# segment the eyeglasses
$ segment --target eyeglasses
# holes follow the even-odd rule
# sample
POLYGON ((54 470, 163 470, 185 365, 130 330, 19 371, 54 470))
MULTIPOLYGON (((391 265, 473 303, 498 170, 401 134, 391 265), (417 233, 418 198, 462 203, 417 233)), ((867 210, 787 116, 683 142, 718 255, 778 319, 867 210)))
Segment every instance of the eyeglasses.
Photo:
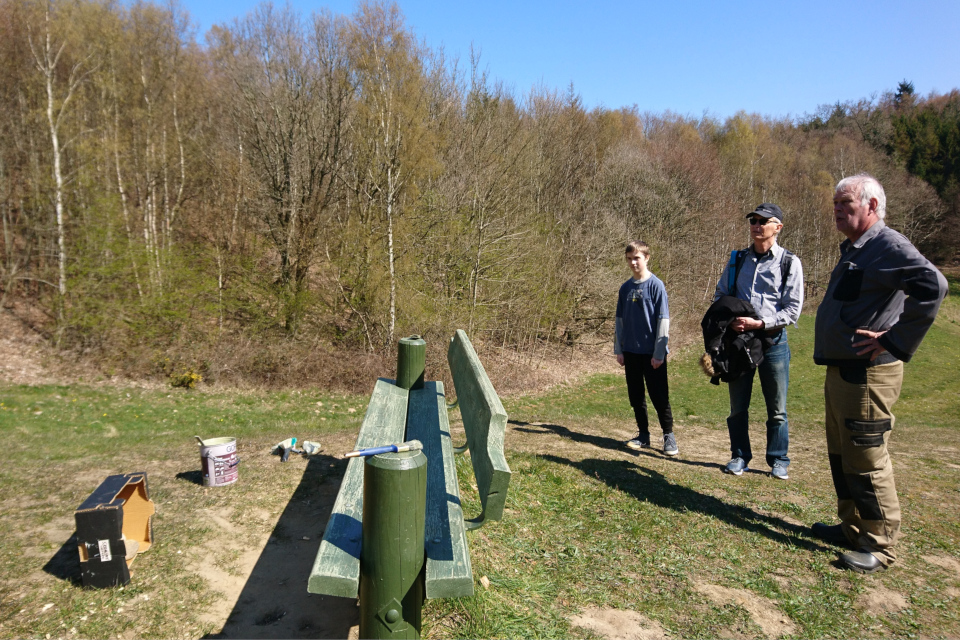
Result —
POLYGON ((758 225, 763 226, 768 223, 773 222, 773 218, 766 218, 752 217, 747 219, 750 225, 758 225))

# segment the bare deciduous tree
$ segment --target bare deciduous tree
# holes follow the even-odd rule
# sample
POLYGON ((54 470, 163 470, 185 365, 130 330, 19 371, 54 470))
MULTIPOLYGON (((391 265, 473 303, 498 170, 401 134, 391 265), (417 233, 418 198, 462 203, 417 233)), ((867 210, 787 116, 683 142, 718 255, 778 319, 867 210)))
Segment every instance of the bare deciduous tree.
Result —
POLYGON ((343 162, 343 136, 351 108, 351 93, 343 47, 341 21, 328 15, 317 16, 311 30, 305 30, 300 17, 289 8, 277 10, 270 5, 261 5, 253 15, 236 24, 232 30, 218 32, 218 60, 220 69, 232 80, 235 120, 248 149, 245 155, 254 179, 249 194, 259 202, 254 209, 276 251, 279 263, 276 287, 279 294, 283 324, 291 333, 295 331, 303 310, 307 276, 314 263, 330 207, 337 195, 334 187, 343 162))

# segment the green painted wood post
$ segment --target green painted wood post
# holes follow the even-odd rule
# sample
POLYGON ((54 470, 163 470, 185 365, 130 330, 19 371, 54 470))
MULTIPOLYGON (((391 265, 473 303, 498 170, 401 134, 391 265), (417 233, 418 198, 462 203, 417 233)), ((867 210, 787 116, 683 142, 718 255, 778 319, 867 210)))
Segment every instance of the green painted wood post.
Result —
POLYGON ((426 343, 419 335, 399 339, 398 352, 396 385, 407 390, 423 388, 425 376, 425 359, 426 343))
POLYGON ((420 578, 424 564, 424 537, 427 470, 427 459, 421 450, 372 456, 366 460, 364 474, 361 557, 360 562, 360 637, 365 639, 396 638, 419 638, 424 591, 423 582, 420 578))

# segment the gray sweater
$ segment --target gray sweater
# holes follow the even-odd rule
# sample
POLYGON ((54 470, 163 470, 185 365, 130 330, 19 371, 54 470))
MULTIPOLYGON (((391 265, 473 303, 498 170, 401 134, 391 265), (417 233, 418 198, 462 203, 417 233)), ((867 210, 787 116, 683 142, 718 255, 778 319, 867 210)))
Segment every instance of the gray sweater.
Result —
POLYGON ((934 320, 948 288, 945 278, 904 236, 878 221, 855 242, 845 240, 840 246, 841 258, 832 273, 826 292, 817 312, 815 330, 814 361, 821 365, 866 367, 911 359, 934 320), (860 328, 885 332, 878 341, 887 351, 871 361, 868 354, 858 357, 852 343, 866 339, 853 333, 860 328))

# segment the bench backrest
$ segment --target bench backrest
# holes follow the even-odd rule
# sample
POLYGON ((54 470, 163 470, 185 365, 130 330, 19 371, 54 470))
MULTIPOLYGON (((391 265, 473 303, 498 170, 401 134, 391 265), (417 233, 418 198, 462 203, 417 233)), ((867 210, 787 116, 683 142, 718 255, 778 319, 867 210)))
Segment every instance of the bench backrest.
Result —
POLYGON ((498 520, 502 518, 511 472, 504 456, 504 443, 507 415, 469 339, 463 330, 457 330, 450 343, 447 356, 455 388, 483 511, 477 522, 482 523, 485 519, 498 520))

